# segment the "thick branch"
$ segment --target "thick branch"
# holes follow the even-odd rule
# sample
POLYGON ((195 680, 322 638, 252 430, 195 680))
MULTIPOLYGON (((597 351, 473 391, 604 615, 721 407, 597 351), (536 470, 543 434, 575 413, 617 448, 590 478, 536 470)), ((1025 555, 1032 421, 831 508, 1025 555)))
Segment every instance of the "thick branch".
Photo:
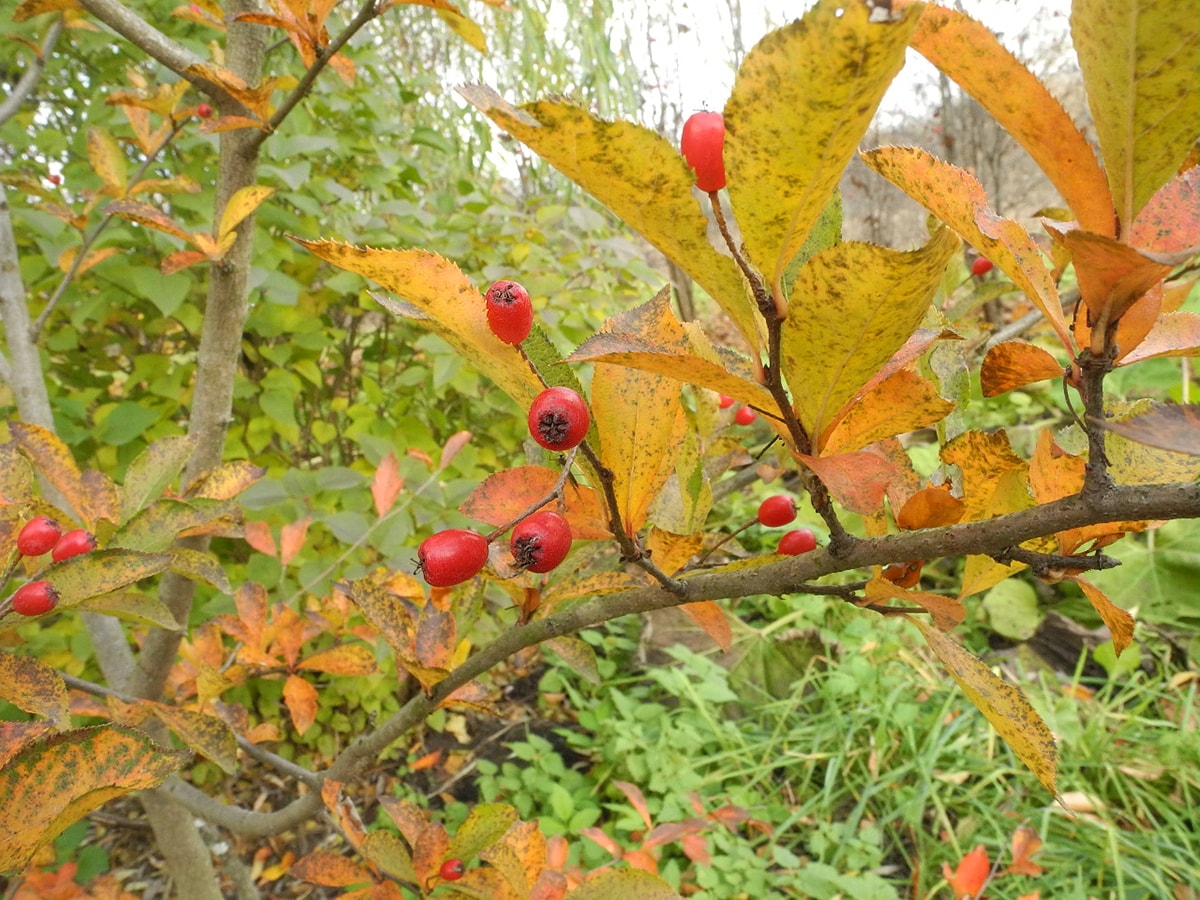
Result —
POLYGON ((194 54, 183 45, 169 38, 140 16, 116 0, 79 0, 80 6, 151 57, 178 75, 210 90, 215 87, 210 83, 188 75, 188 70, 205 62, 202 58, 194 54))

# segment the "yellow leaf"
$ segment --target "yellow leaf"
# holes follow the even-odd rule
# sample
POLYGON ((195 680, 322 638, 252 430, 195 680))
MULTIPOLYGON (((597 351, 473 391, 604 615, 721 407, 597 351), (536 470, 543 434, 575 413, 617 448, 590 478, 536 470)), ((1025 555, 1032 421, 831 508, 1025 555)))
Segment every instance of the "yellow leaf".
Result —
POLYGON ((924 10, 911 45, 970 94, 1027 150, 1065 200, 1084 229, 1110 235, 1114 233, 1115 215, 1105 176, 1085 136, 1078 129, 1058 100, 1000 42, 997 34, 963 13, 943 6, 928 5, 924 10))
MULTIPOLYGON (((1173 483, 1189 483, 1200 478, 1200 456, 1155 447, 1129 439, 1118 433, 1110 432, 1106 437, 1106 453, 1110 463, 1109 470, 1116 483, 1126 485, 1173 483)), ((1107 422, 1119 423, 1148 412, 1155 408, 1152 400, 1142 400, 1129 403, 1113 403, 1106 406, 1107 422)))
MULTIPOLYGON (((442 337, 515 400, 527 407, 542 387, 516 348, 503 343, 491 331, 487 323, 485 304, 480 294, 453 263, 436 254, 422 250, 392 250, 363 248, 332 241, 295 240, 321 258, 339 267, 359 274, 394 292, 428 317, 417 320, 442 337)), ((401 308, 378 297, 390 311, 396 312, 401 308)))
POLYGON ((180 227, 168 216, 153 206, 135 201, 129 200, 117 200, 107 205, 104 209, 104 213, 118 216, 141 225, 155 229, 189 242, 193 240, 192 236, 180 227))
POLYGON ((448 11, 439 9, 435 11, 452 31, 470 46, 482 54, 487 54, 488 50, 486 38, 483 31, 476 22, 456 11, 448 11))
POLYGON ((66 686, 57 672, 34 657, 0 652, 0 697, 27 713, 45 717, 56 728, 69 726, 69 701, 66 686))
POLYGON ((1048 791, 1057 795, 1056 784, 1058 750, 1053 736, 1049 728, 1019 689, 1003 680, 952 637, 909 616, 909 620, 920 630, 926 641, 974 706, 980 710, 1021 761, 1033 772, 1048 791))
POLYGON ((760 321, 740 271, 730 257, 717 252, 708 240, 708 222, 692 191, 693 175, 676 148, 663 138, 644 127, 625 122, 607 122, 594 117, 584 110, 566 102, 543 102, 514 107, 484 85, 459 88, 461 94, 502 128, 582 187, 686 271, 729 316, 755 352, 760 346, 760 321))
MULTIPOLYGON (((123 251, 118 247, 106 247, 87 254, 79 264, 74 274, 80 275, 104 260, 123 251)), ((64 272, 69 272, 76 259, 78 247, 70 247, 61 254, 58 261, 59 268, 64 272)))
POLYGON ((686 564, 690 558, 702 549, 704 534, 699 532, 688 534, 674 534, 658 528, 652 529, 647 541, 647 548, 651 553, 653 560, 660 569, 668 574, 674 574, 686 564))
POLYGON ((781 279, 788 263, 803 244, 855 152, 888 85, 903 66, 908 41, 919 16, 919 4, 905 10, 897 22, 871 23, 867 4, 822 0, 801 19, 768 35, 745 57, 724 112, 726 128, 725 160, 729 177, 729 196, 750 261, 766 276, 778 298, 782 299, 781 279))
POLYGON ((87 154, 90 165, 103 183, 101 193, 117 198, 123 197, 127 186, 127 162, 118 142, 110 133, 102 129, 94 127, 88 130, 87 141, 87 154))
POLYGON ((227 773, 232 774, 238 770, 236 737, 228 724, 214 716, 157 703, 151 703, 154 714, 189 747, 210 760, 227 773))
POLYGON ((1151 196, 1175 174, 1200 133, 1200 91, 1196 73, 1200 70, 1200 21, 1194 5, 1171 0, 1077 0, 1072 4, 1071 23, 1073 40, 1085 82, 1090 109, 1120 223, 1127 229, 1151 196))
POLYGON ((906 604, 915 604, 927 610, 938 630, 948 632, 963 622, 966 617, 966 609, 960 600, 946 596, 905 589, 876 576, 868 582, 864 592, 867 599, 879 605, 886 605, 887 601, 895 601, 906 604))
POLYGON ((239 189, 230 198, 223 209, 217 235, 219 244, 224 242, 226 237, 264 201, 274 192, 274 188, 263 185, 254 185, 239 189))
POLYGON ((798 273, 782 335, 782 369, 793 396, 796 413, 809 435, 815 440, 848 402, 893 356, 919 327, 947 264, 961 245, 948 229, 939 229, 925 246, 907 253, 856 241, 838 245, 815 255, 798 273))
POLYGON ((883 147, 860 154, 865 163, 920 203, 1001 269, 1030 299, 1053 326, 1064 347, 1073 355, 1073 347, 1054 280, 1036 244, 1024 227, 1014 220, 999 216, 990 209, 983 187, 974 176, 917 148, 883 147))

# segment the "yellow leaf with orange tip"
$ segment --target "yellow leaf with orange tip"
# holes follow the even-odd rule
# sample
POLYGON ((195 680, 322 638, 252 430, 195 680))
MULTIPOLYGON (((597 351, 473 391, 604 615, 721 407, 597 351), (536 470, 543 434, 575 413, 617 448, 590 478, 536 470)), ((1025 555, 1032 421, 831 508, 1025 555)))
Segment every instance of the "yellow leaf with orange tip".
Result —
MULTIPOLYGON (((419 309, 426 317, 419 322, 449 342, 461 356, 473 364, 520 404, 527 407, 543 387, 516 348, 503 343, 491 331, 486 320, 486 307, 482 297, 456 265, 440 256, 425 250, 399 250, 362 248, 334 241, 309 241, 296 238, 297 243, 334 265, 370 279, 419 309)), ((387 298, 377 297, 391 312, 400 312, 403 307, 388 304, 387 298)))
POLYGON ((193 236, 180 227, 168 216, 155 207, 134 200, 117 200, 104 207, 104 213, 118 216, 141 225, 161 231, 188 242, 193 242, 193 236))
POLYGON ((1068 577, 1080 588, 1111 633, 1114 652, 1118 657, 1131 644, 1134 628, 1134 621, 1129 612, 1116 606, 1101 590, 1078 575, 1068 577))
POLYGON ((901 369, 873 389, 851 402, 840 419, 822 437, 821 454, 828 455, 857 450, 884 438, 919 430, 941 420, 953 410, 954 404, 942 398, 933 384, 909 369, 901 369))
POLYGON ((221 66, 205 63, 198 63, 188 67, 182 74, 189 80, 198 79, 209 83, 243 103, 255 116, 262 120, 268 119, 270 114, 269 99, 278 83, 278 79, 266 79, 257 86, 252 87, 234 72, 221 66))
POLYGON ((1039 381, 1064 376, 1064 367, 1054 357, 1042 348, 1020 341, 1006 341, 993 346, 987 351, 980 369, 981 390, 984 397, 994 397, 1039 381))
POLYGON ((90 494, 81 472, 67 446, 58 436, 41 426, 14 421, 8 423, 10 433, 17 446, 23 451, 37 469, 60 493, 86 527, 90 527, 95 521, 95 513, 92 509, 90 494))
POLYGON ((959 250, 960 242, 948 229, 938 228, 924 247, 905 252, 859 242, 839 244, 815 255, 798 271, 781 337, 782 371, 792 391, 796 415, 814 441, 844 407, 917 331, 951 257, 959 250))
POLYGON ((865 163, 925 207, 990 260, 1020 288, 1051 323, 1065 348, 1070 352, 1073 348, 1056 286, 1036 244, 1024 227, 1014 220, 999 216, 991 210, 983 187, 974 176, 917 148, 883 147, 860 154, 865 163))
POLYGON ((1058 751, 1052 732, 1019 689, 1000 678, 990 667, 969 652, 954 638, 924 624, 914 616, 906 616, 922 633, 926 641, 974 706, 980 710, 1016 755, 1034 774, 1048 791, 1057 796, 1056 784, 1058 751))
POLYGON ((572 103, 547 101, 514 107, 485 85, 459 87, 459 92, 494 122, 586 190, 684 270, 715 300, 755 351, 761 346, 760 321, 742 276, 732 258, 716 251, 708 239, 708 220, 692 192, 693 175, 677 149, 670 142, 646 128, 631 123, 602 121, 572 103))
POLYGON ((236 496, 265 475, 268 469, 243 460, 223 463, 215 468, 199 475, 188 484, 182 493, 185 498, 230 499, 236 496))
POLYGON ((864 593, 868 601, 883 606, 889 601, 920 606, 928 612, 937 628, 942 631, 951 631, 966 619, 966 608, 959 599, 926 592, 904 589, 884 579, 876 577, 871 579, 867 584, 864 593))
POLYGON ((942 6, 926 6, 912 40, 912 46, 973 97, 1032 157, 1065 200, 1084 229, 1112 235, 1115 231, 1115 214, 1104 173, 1088 141, 1059 102, 1033 74, 1002 45, 997 34, 960 11, 942 6))
POLYGON ((782 299, 782 277, 788 264, 804 244, 862 139, 877 107, 894 76, 903 68, 907 45, 921 9, 911 7, 888 22, 872 22, 867 4, 821 0, 800 19, 766 36, 745 56, 724 111, 726 130, 724 153, 730 199, 750 261, 766 278, 776 296, 782 299))
POLYGON ((13 11, 12 18, 15 22, 22 22, 34 16, 49 12, 57 12, 81 9, 77 0, 22 0, 13 11))
POLYGON ((374 652, 364 644, 355 643, 336 646, 307 656, 296 665, 298 669, 316 671, 334 675, 347 676, 359 676, 371 674, 377 670, 374 652))
POLYGON ((1120 224, 1128 229, 1145 204, 1176 172, 1200 134, 1200 22, 1194 4, 1167 0, 1075 0, 1071 12, 1072 38, 1084 80, 1094 127, 1120 224))
POLYGON ((102 129, 94 127, 89 129, 87 136, 87 150, 88 160, 93 170, 100 178, 103 184, 101 193, 118 199, 125 194, 127 185, 127 162, 118 142, 110 133, 102 129))

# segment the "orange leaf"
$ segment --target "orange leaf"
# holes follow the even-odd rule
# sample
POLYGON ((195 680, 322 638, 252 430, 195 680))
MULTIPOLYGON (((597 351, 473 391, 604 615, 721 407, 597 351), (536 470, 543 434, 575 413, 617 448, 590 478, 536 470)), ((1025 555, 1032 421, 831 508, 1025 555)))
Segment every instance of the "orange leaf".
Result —
POLYGON ((983 396, 994 397, 1011 390, 1018 389, 1035 382, 1064 376, 1064 368, 1051 354, 1039 347, 1019 341, 1007 341, 992 346, 987 352, 981 366, 980 377, 983 396))
POLYGON ((1042 874, 1043 868, 1039 865, 1031 861, 1030 857, 1038 852, 1043 842, 1036 830, 1028 826, 1022 825, 1015 830, 1012 837, 1012 862, 1005 872, 1036 877, 1042 874))
POLYGON ((1131 644, 1134 628, 1134 621, 1129 612, 1116 606, 1101 590, 1077 575, 1067 577, 1080 587, 1111 633, 1115 655, 1119 656, 1131 644))
POLYGON ((797 454, 797 458, 812 469, 837 500, 850 511, 868 515, 880 509, 886 489, 895 472, 895 464, 866 449, 852 453, 818 458, 797 454))
POLYGON ((89 508, 89 500, 83 476, 66 444, 54 434, 41 426, 19 422, 8 422, 10 433, 15 442, 41 474, 57 489, 87 527, 94 521, 89 508))
POLYGON ((1174 253, 1186 251, 1200 244, 1200 167, 1192 167, 1169 182, 1156 193, 1138 215, 1130 236, 1130 242, 1135 248, 1161 253, 1174 253))
POLYGON ((298 669, 324 672, 332 675, 351 676, 359 676, 374 673, 377 669, 374 651, 362 644, 355 643, 337 646, 308 656, 297 664, 298 669))
POLYGON ((312 516, 307 516, 300 520, 287 524, 281 529, 280 540, 280 561, 283 566, 289 565, 299 551, 304 545, 308 528, 312 520, 312 516))
POLYGON ((289 675, 285 682, 283 690, 283 698, 297 732, 301 735, 314 723, 318 707, 318 694, 316 688, 304 679, 294 675, 289 675))
MULTIPOLYGON (((557 481, 560 474, 557 470, 538 466, 522 466, 496 472, 485 479, 459 508, 464 515, 496 527, 507 523, 535 502, 544 499, 557 481)), ((564 490, 565 508, 551 507, 562 513, 570 525, 574 540, 611 538, 601 501, 592 489, 569 481, 564 490)))
POLYGON ((1146 359, 1160 357, 1200 357, 1200 315, 1192 312, 1168 312, 1158 316, 1149 332, 1138 345, 1125 354, 1120 329, 1117 336, 1118 346, 1122 347, 1122 354, 1117 364, 1124 366, 1146 359))
POLYGON ((442 452, 438 466, 439 470, 444 470, 453 460, 472 438, 472 432, 464 430, 455 433, 447 440, 442 452))
POLYGON ((979 897, 988 880, 990 872, 990 864, 985 847, 978 845, 964 857, 952 873, 947 863, 942 864, 943 874, 948 882, 956 900, 972 900, 979 897))
POLYGON ((379 463, 372 481, 371 492, 377 516, 381 517, 390 510, 404 485, 404 480, 399 471, 398 458, 394 451, 389 450, 379 463))
POLYGON ((724 610, 714 601, 704 601, 698 602, 681 604, 679 608, 685 613, 711 637, 723 651, 729 651, 732 641, 732 629, 728 618, 724 610))
POLYGON ((269 525, 262 521, 248 521, 243 524, 243 535, 245 540, 254 550, 274 558, 278 553, 274 538, 269 525))
POLYGON ((343 887, 373 881, 369 870, 347 858, 329 851, 315 850, 297 861, 289 868, 289 874, 298 880, 312 884, 331 887, 343 887))
POLYGON ((924 428, 942 419, 954 409, 954 404, 942 398, 933 383, 908 369, 900 369, 873 388, 863 392, 843 408, 835 424, 826 430, 820 442, 821 454, 829 455, 857 450, 882 439, 924 428))
POLYGON ((882 601, 896 601, 916 604, 929 612, 934 623, 940 631, 950 631, 965 620, 967 610, 960 600, 950 597, 917 591, 906 590, 887 580, 880 578, 872 578, 865 587, 865 595, 868 600, 878 603, 882 601))
POLYGON ((899 528, 907 530, 938 527, 955 524, 960 521, 965 511, 963 502, 950 494, 945 486, 929 486, 918 491, 910 497, 896 515, 896 523, 899 528))
POLYGON ((159 269, 163 275, 171 275, 196 264, 209 260, 208 254, 193 250, 182 250, 174 252, 163 258, 159 269))

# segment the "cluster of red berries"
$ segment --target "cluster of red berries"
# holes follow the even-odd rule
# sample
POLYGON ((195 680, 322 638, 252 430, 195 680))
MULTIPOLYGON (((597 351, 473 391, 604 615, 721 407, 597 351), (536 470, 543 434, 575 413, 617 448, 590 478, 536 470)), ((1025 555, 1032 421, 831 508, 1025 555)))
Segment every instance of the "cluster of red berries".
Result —
MULTIPOLYGON (((739 406, 734 415, 734 422, 739 425, 746 426, 750 424, 757 419, 757 414, 751 407, 745 406, 739 406)), ((732 407, 736 401, 731 397, 723 394, 719 396, 719 408, 723 410, 732 407)))
MULTIPOLYGON (((54 562, 59 562, 94 550, 97 546, 94 535, 85 529, 77 529, 63 533, 60 523, 47 516, 38 516, 25 523, 18 534, 16 543, 18 552, 25 557, 37 557, 49 552, 54 562)), ((59 599, 58 591, 47 581, 34 581, 21 586, 11 597, 12 608, 17 613, 28 616, 38 616, 49 612, 55 608, 59 599)))
MULTIPOLYGON (((757 519, 760 524, 767 527, 781 527, 795 521, 797 511, 794 499, 790 495, 780 494, 766 498, 760 505, 757 514, 757 519)), ((815 534, 809 529, 803 528, 789 531, 782 536, 778 542, 777 551, 785 555, 799 555, 815 549, 817 545, 815 534)))
MULTIPOLYGON (((471 529, 449 529, 435 534, 423 541, 418 550, 418 567, 428 584, 437 587, 448 587, 469 580, 481 570, 488 560, 488 539, 471 529)), ((576 391, 566 387, 549 387, 535 398, 528 413, 528 426, 532 439, 547 450, 563 452, 578 446, 586 437, 590 424, 590 414, 586 403, 576 391)), ((516 567, 536 573, 548 573, 564 560, 571 547, 572 535, 569 524, 563 516, 551 510, 540 510, 519 522, 512 530, 509 545, 516 567)), ((533 314, 528 291, 518 282, 503 279, 491 285, 485 294, 487 319, 492 333, 504 343, 515 346, 524 341, 532 330, 533 314)))

